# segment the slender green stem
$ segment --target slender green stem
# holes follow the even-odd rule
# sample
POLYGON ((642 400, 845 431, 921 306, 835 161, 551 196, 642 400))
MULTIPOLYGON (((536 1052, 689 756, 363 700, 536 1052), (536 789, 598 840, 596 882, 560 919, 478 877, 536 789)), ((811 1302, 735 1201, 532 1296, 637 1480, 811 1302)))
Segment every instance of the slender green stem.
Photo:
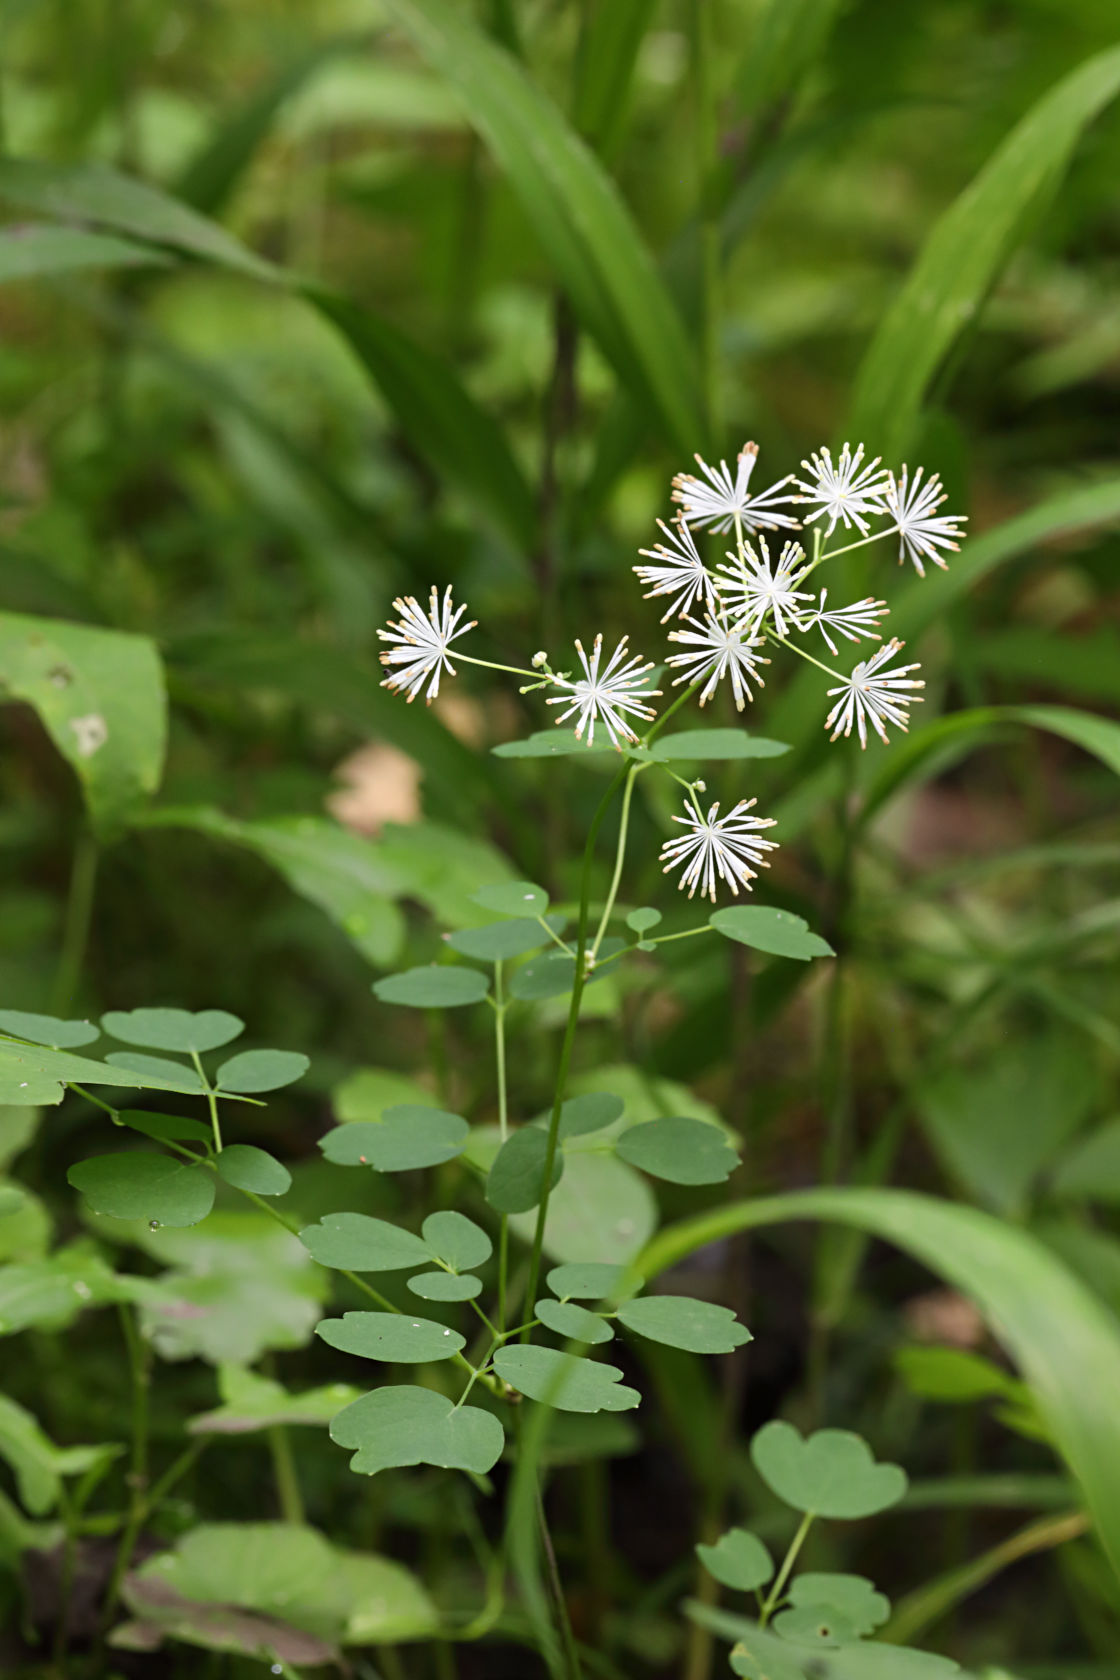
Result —
POLYGON ((702 675, 685 688, 681 692, 645 733, 640 742, 641 746, 648 747, 669 720, 695 693, 703 680, 702 675))
POLYGON ((94 1095, 86 1088, 72 1081, 67 1081, 68 1088, 92 1104, 98 1107, 110 1115, 115 1124, 120 1124, 119 1111, 109 1104, 94 1095))
POLYGON ((554 1602, 557 1620, 559 1625, 568 1680, 582 1680, 582 1670, 571 1624, 539 1484, 536 1490, 537 1511, 542 1542, 546 1560, 548 1580, 554 1602))
MULTIPOLYGON (((504 986, 504 963, 500 959, 495 962, 495 988, 494 1001, 495 1039, 499 1126, 502 1143, 506 1141, 508 1134, 508 1104, 505 1020, 508 1006, 504 986)), ((498 1332, 505 1329, 509 1249, 507 1216, 503 1215, 500 1220, 498 1266, 498 1332)))
POLYGON ((288 1523, 302 1525, 305 1521, 305 1510, 289 1434, 285 1426, 278 1424, 270 1427, 267 1432, 278 1502, 283 1520, 288 1523))
POLYGON ((128 1475, 129 1493, 129 1511, 120 1539, 103 1607, 102 1626, 107 1627, 117 1607, 122 1587, 144 1519, 149 1508, 148 1489, 148 1403, 150 1383, 150 1353, 143 1343, 130 1305, 121 1302, 117 1310, 126 1346, 132 1394, 130 1471, 128 1475))
POLYGON ((573 955, 572 949, 564 939, 560 937, 550 925, 544 916, 538 916, 537 919, 552 941, 567 955, 573 955))
POLYGON ((595 938, 590 953, 589 966, 594 966, 600 946, 612 913, 623 871, 628 834, 631 800, 636 777, 647 765, 634 762, 627 773, 624 789, 614 871, 595 938))
POLYGON ((655 945, 674 941, 714 931, 707 923, 700 926, 675 933, 660 936, 647 942, 655 945))
POLYGON ((835 549, 826 550, 818 555, 814 561, 814 565, 826 561, 876 542, 897 532, 897 526, 892 526, 854 542, 835 549))
POLYGON ((526 677, 534 682, 544 684, 547 675, 542 671, 510 666, 504 664, 467 655, 457 649, 452 653, 455 660, 506 673, 526 677))
POLYGON ((772 1586, 763 1604, 760 1615, 760 1624, 765 1626, 781 1598, 795 1562, 814 1520, 814 1513, 808 1511, 803 1517, 772 1586))
POLYGON ((848 680, 843 674, 835 671, 785 637, 774 632, 770 632, 771 638, 823 671, 827 675, 837 682, 844 683, 848 680))
POLYGON ((51 1012, 63 1016, 71 1007, 85 957, 91 923, 99 856, 98 842, 86 828, 78 836, 74 851, 64 920, 62 943, 51 993, 51 1012))
POLYGON ((215 1152, 220 1153, 223 1146, 218 1113, 216 1093, 211 1086, 203 1067, 199 1054, 196 1050, 191 1050, 191 1057, 198 1075, 204 1086, 207 1098, 213 1134, 215 1152))
POLYGON ((211 1444, 211 1436, 197 1436, 161 1477, 151 1487, 145 1500, 144 1521, 155 1510, 170 1491, 193 1466, 207 1446, 211 1444))

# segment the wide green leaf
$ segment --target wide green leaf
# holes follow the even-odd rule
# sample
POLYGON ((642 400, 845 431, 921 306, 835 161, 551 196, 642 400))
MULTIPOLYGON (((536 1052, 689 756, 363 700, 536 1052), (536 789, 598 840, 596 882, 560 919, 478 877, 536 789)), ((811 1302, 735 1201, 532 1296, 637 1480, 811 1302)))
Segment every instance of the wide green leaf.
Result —
POLYGON ((0 1039, 0 1102, 30 1105, 59 1102, 66 1082, 135 1088, 146 1087, 196 1095, 200 1088, 194 1069, 180 1068, 168 1061, 159 1064, 162 1071, 137 1071, 69 1053, 0 1039))
POLYGON ((751 906, 737 905, 716 910, 709 916, 709 924, 726 937, 766 953, 807 961, 817 957, 834 955, 832 948, 819 936, 811 932, 806 921, 793 913, 767 906, 751 906))
POLYGON ((1113 1314, 1065 1264, 1033 1235, 981 1211, 902 1190, 824 1189, 735 1203, 666 1229, 640 1258, 640 1269, 652 1277, 704 1246, 742 1230, 797 1219, 827 1219, 850 1225, 899 1246, 977 1302, 1020 1367, 1056 1445, 1079 1483, 1112 1568, 1120 1575, 1120 1418, 1110 1396, 1120 1391, 1120 1329, 1113 1314))
POLYGON ((773 1577, 774 1565, 769 1552, 763 1542, 751 1532, 740 1528, 733 1528, 726 1533, 713 1545, 698 1544, 695 1549, 706 1570, 720 1583, 734 1590, 750 1592, 766 1584, 773 1577))
POLYGON ((310 1066, 309 1060, 303 1053, 282 1050, 262 1049, 241 1052, 221 1064, 218 1069, 215 1082, 221 1090, 237 1093, 266 1093, 285 1087, 301 1078, 310 1066))
POLYGON ((525 881, 500 881, 487 884, 477 889, 472 895, 473 902, 484 908, 504 916, 519 918, 530 916, 543 916, 548 907, 549 899, 544 889, 525 881))
POLYGON ((473 1274, 461 1275, 444 1271, 428 1271, 416 1275, 407 1281, 407 1288, 422 1299, 446 1302, 462 1301, 476 1298, 482 1291, 482 1280, 473 1274))
POLYGON ((150 246, 138 245, 112 236, 81 229, 46 225, 27 224, 0 229, 0 284, 31 279, 46 278, 89 270, 165 265, 169 260, 150 246))
POLYGON ((489 981, 484 973, 472 968, 426 965, 388 976, 372 985, 375 995, 384 1003, 424 1009, 462 1007, 481 1002, 489 992, 489 981))
POLYGON ((897 1503, 906 1493, 907 1478, 899 1466, 876 1462, 868 1444, 853 1432, 836 1429, 820 1429, 805 1439, 791 1423, 775 1419, 761 1428, 751 1442, 751 1457, 759 1473, 778 1497, 798 1510, 830 1518, 852 1520, 872 1515, 897 1503))
POLYGON ((102 1028, 112 1037, 127 1044, 182 1053, 202 1053, 225 1045, 244 1031, 244 1023, 235 1016, 223 1010, 206 1010, 195 1013, 177 1008, 140 1008, 130 1011, 111 1011, 102 1016, 102 1028))
POLYGON ((100 1035, 99 1029, 88 1021, 64 1020, 52 1016, 17 1010, 0 1010, 0 1031, 54 1049, 75 1049, 95 1041, 100 1035))
POLYGON ((788 1599, 794 1607, 814 1609, 824 1607, 840 1612, 852 1627, 857 1637, 869 1636, 888 1619, 890 1611, 890 1601, 864 1577, 843 1573, 802 1572, 792 1579, 787 1590, 788 1599))
POLYGON ((604 158, 611 158, 623 133, 627 112, 628 94, 640 48, 656 11, 656 0, 612 0, 612 4, 594 8, 587 14, 582 28, 573 99, 572 119, 579 132, 604 158))
POLYGON ((454 1406, 448 1398, 429 1389, 402 1385, 383 1388, 366 1395, 338 1414, 330 1425, 331 1438, 340 1446, 355 1451, 349 1467, 357 1474, 374 1474, 385 1469, 425 1464, 486 1474, 500 1458, 505 1434, 498 1419, 490 1413, 469 1405, 454 1406))
MULTIPOLYGON (((155 1056, 142 1052, 110 1052, 105 1059, 108 1068, 120 1069, 133 1076, 133 1082, 157 1087, 174 1081, 176 1088, 198 1094, 204 1091, 203 1079, 195 1070, 169 1057, 155 1056)), ((122 1079, 118 1083, 128 1083, 122 1079)))
POLYGON ((1090 58, 1052 87, 1024 116, 935 226, 899 295, 882 320, 857 374, 849 431, 894 462, 905 451, 929 385, 964 329, 975 319, 1005 263, 1057 189, 1082 132, 1120 92, 1120 48, 1113 47, 1090 58))
POLYGON ((600 1262, 572 1262, 553 1267, 547 1275, 548 1286, 561 1301, 578 1300, 613 1300, 641 1288, 641 1281, 634 1278, 626 1266, 600 1262))
POLYGON ((616 1152, 622 1159, 656 1177, 675 1183, 691 1185, 711 1184, 725 1181, 739 1164, 739 1158, 723 1131, 706 1122, 684 1117, 658 1119, 629 1128, 616 1140, 616 1152))
POLYGON ((277 1196, 285 1194, 291 1188, 292 1178, 288 1169, 272 1155, 256 1146, 232 1143, 215 1156, 214 1164, 218 1174, 225 1182, 237 1188, 264 1196, 277 1196))
POLYGON ((472 1220, 455 1210, 441 1210, 428 1215, 422 1223, 422 1236, 434 1256, 455 1272, 472 1270, 484 1264, 492 1255, 492 1242, 486 1231, 472 1220))
POLYGON ((705 443, 695 355, 653 261, 613 183, 544 92, 530 80, 522 66, 488 38, 450 0, 387 0, 387 12, 408 34, 427 63, 455 88, 471 121, 494 153, 578 315, 627 386, 644 397, 678 448, 690 452, 705 443))
POLYGON ((1120 1202, 1120 1116, 1097 1128, 1088 1136, 1075 1145, 1062 1159, 1053 1177, 1053 1188, 1058 1195, 1097 1201, 1112 1204, 1120 1202))
POLYGON ((640 1403, 640 1393, 621 1383, 622 1371, 618 1367, 535 1344, 503 1346, 494 1356, 494 1369, 503 1380, 530 1398, 564 1411, 591 1413, 632 1409, 640 1403))
MULTIPOLYGON (((590 1260, 608 1264, 626 1263, 634 1258, 651 1236, 658 1222, 658 1205, 648 1181, 626 1163, 607 1153, 564 1151, 564 1176, 551 1193, 544 1235, 544 1251, 550 1259, 560 1262, 590 1260)), ((524 1242, 532 1242, 535 1227, 536 1211, 512 1216, 511 1227, 524 1242)))
POLYGON ((469 1134, 469 1124, 460 1117, 434 1108, 412 1104, 395 1104, 385 1109, 383 1116, 379 1121, 352 1121, 333 1130, 320 1140, 319 1147, 327 1159, 341 1165, 367 1165, 378 1172, 398 1172, 440 1164, 459 1155, 469 1134))
POLYGON ((300 1240, 314 1259, 322 1265, 337 1269, 359 1272, 372 1272, 400 1270, 431 1261, 431 1254, 427 1244, 413 1233, 375 1217, 357 1213, 339 1212, 325 1215, 323 1220, 300 1231, 300 1240))
POLYGON ((710 1354, 728 1353, 752 1340, 751 1334, 737 1319, 733 1311, 717 1304, 675 1295, 650 1295, 624 1302, 617 1309, 618 1319, 631 1331, 651 1340, 690 1352, 710 1354))
MULTIPOLYGON (((490 1205, 500 1214, 520 1214, 536 1208, 542 1199, 544 1188, 544 1174, 548 1149, 546 1132, 535 1126, 519 1127, 501 1146, 488 1173, 485 1194, 490 1205)), ((561 1150, 554 1154, 550 1187, 555 1188, 563 1174, 565 1162, 561 1150)))
MULTIPOLYGON (((527 953, 549 943, 549 931, 540 921, 527 918, 514 918, 452 933, 446 936, 446 943, 459 953, 479 961, 491 962, 507 960, 527 953)), ((557 914, 547 918, 548 925, 558 934, 563 929, 565 918, 557 914)))
MULTIPOLYGON (((162 667, 154 643, 145 637, 54 620, 0 612, 0 695, 33 705, 54 744, 76 773, 93 821, 100 829, 111 829, 129 819, 157 788, 162 772, 166 742, 166 698, 162 667)), ((0 185, 11 162, 0 161, 0 185)))
POLYGON ((341 1319, 324 1319, 316 1326, 316 1334, 330 1345, 342 1351, 383 1362, 416 1364, 451 1357, 465 1347, 465 1338, 435 1321, 386 1312, 346 1312, 341 1319))
POLYGON ((790 750, 787 744, 751 735, 744 729, 715 728, 684 731, 659 737, 648 750, 653 760, 664 763, 732 761, 780 756, 790 750))
POLYGON ((601 1344, 613 1339, 614 1331, 600 1316, 571 1302, 563 1303, 546 1297, 536 1302, 534 1312, 544 1326, 556 1334, 569 1339, 591 1344, 601 1344))
POLYGON ((215 1179, 205 1168, 163 1155, 129 1152, 86 1159, 69 1168, 68 1182, 81 1192, 92 1211, 115 1219, 145 1219, 161 1226, 181 1227, 195 1225, 207 1217, 214 1203, 215 1179))

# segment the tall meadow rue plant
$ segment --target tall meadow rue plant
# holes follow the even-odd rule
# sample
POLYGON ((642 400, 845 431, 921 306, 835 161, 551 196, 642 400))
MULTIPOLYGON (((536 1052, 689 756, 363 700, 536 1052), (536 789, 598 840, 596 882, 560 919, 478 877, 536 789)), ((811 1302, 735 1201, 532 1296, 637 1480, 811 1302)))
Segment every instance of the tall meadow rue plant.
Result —
MULTIPOLYGON (((836 607, 816 573, 840 553, 897 538, 900 560, 944 566, 962 521, 942 514, 938 479, 890 473, 846 445, 836 462, 824 448, 792 475, 752 494, 757 449, 748 443, 732 469, 725 461, 673 480, 678 516, 634 569, 649 598, 666 601, 668 687, 654 688, 654 665, 620 639, 609 653, 598 633, 566 669, 545 649, 515 667, 464 651, 468 608, 434 586, 427 607, 404 597, 383 637, 387 688, 430 703, 463 662, 511 675, 555 713, 555 727, 497 749, 512 758, 613 750, 620 760, 586 833, 574 930, 536 883, 499 881, 473 895, 493 920, 447 935, 448 960, 384 977, 373 988, 383 1004, 434 1012, 483 1006, 491 1018, 497 1125, 472 1129, 465 1117, 424 1103, 397 1102, 331 1129, 319 1144, 328 1162, 381 1174, 435 1168, 460 1158, 481 1190, 480 1221, 457 1208, 436 1208, 416 1231, 364 1212, 329 1211, 303 1230, 271 1204, 291 1187, 290 1173, 264 1149, 229 1140, 230 1104, 251 1102, 301 1076, 306 1060, 288 1051, 247 1051, 211 1068, 205 1059, 243 1031, 226 1012, 138 1009, 105 1015, 101 1028, 130 1048, 98 1062, 72 1053, 98 1033, 87 1025, 9 1012, 0 1019, 8 1071, 21 1091, 63 1081, 155 1146, 82 1160, 69 1173, 94 1215, 182 1228, 209 1216, 219 1180, 286 1228, 320 1267, 340 1274, 369 1305, 318 1322, 321 1341, 378 1369, 422 1369, 422 1381, 381 1381, 330 1409, 330 1433, 360 1476, 421 1464, 468 1474, 485 1494, 503 1454, 513 1462, 503 1543, 486 1557, 486 1602, 473 1613, 447 1613, 436 1638, 477 1640, 503 1619, 510 1575, 550 1673, 574 1680, 584 1664, 549 1537, 540 1484, 552 1414, 631 1411, 642 1399, 620 1365, 592 1354, 620 1333, 697 1355, 729 1354, 752 1339, 733 1311, 712 1301, 645 1291, 637 1240, 606 1254, 592 1233, 577 1253, 549 1220, 556 1190, 583 1150, 674 1185, 720 1185, 738 1164, 732 1133, 711 1119, 669 1116, 630 1122, 615 1092, 568 1088, 584 991, 638 952, 711 931, 754 949, 803 962, 833 954, 799 916, 765 905, 723 904, 697 925, 661 935, 658 908, 619 909, 636 779, 652 771, 671 778, 683 795, 659 861, 689 899, 748 894, 779 843, 752 798, 706 803, 706 784, 674 767, 768 756, 783 748, 740 729, 665 730, 692 699, 702 709, 726 681, 740 713, 764 685, 762 671, 783 650, 819 668, 827 681, 824 725, 833 737, 906 730, 917 666, 893 664, 902 644, 881 638, 887 603, 871 597, 836 607), (568 999, 553 1095, 546 1116, 520 1124, 506 1033, 512 1009, 568 999), (209 1124, 116 1108, 88 1090, 114 1081, 202 1095, 209 1124), (618 799, 618 832, 606 895, 593 918, 591 890, 600 832, 618 799), (817 656, 867 642, 882 644, 846 672, 817 656), (391 1273, 404 1274, 404 1294, 383 1282, 391 1273)), ((868 1516, 902 1497, 906 1480, 896 1467, 876 1465, 859 1437, 828 1429, 807 1438, 777 1422, 755 1437, 756 1469, 801 1521, 779 1565, 757 1537, 739 1528, 700 1550, 700 1563, 725 1587, 754 1595, 750 1617, 693 1606, 696 1623, 735 1641, 733 1672, 789 1680, 865 1673, 845 1657, 884 1621, 887 1602, 860 1578, 794 1573, 811 1523, 868 1516)), ((107 1612, 123 1592, 155 1615, 129 1569, 148 1506, 139 1493, 120 1540, 107 1612)), ((950 1672, 954 1665, 894 1649, 897 1677, 950 1672)), ((123 1305, 135 1384, 146 1393, 148 1363, 123 1305)))

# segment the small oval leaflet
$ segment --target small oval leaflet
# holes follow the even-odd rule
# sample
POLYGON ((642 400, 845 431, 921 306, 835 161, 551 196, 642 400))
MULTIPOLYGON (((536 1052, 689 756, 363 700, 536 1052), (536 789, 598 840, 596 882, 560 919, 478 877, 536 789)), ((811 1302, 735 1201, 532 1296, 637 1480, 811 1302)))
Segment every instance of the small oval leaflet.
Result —
POLYGON ((562 1410, 577 1412, 621 1411, 631 1409, 641 1403, 638 1391, 622 1384, 620 1368, 535 1344, 502 1347, 494 1356, 494 1368, 504 1381, 530 1398, 562 1410))
MULTIPOLYGON (((549 943, 549 934, 539 920, 519 917, 496 922, 478 928, 464 929, 445 936, 446 943, 460 954, 482 961, 491 962, 508 960, 527 953, 549 943)), ((545 918, 547 925, 558 935, 566 924, 564 916, 555 914, 545 918)))
POLYGON ((254 1094, 274 1091, 290 1085, 302 1077, 310 1065, 309 1058, 298 1052, 270 1049, 243 1051, 222 1063, 217 1072, 216 1083, 219 1089, 238 1094, 254 1094))
POLYGON ((771 1490, 795 1509, 829 1518, 852 1520, 875 1514, 897 1503, 905 1494, 908 1483, 903 1469, 890 1463, 877 1464, 867 1443, 853 1432, 835 1429, 819 1430, 806 1439, 789 1422, 774 1420, 758 1431, 751 1444, 751 1459, 771 1490))
POLYGON ((469 1134, 468 1122, 460 1117, 441 1110, 414 1104, 396 1104, 386 1108, 380 1121, 353 1121, 336 1128, 318 1141, 325 1158, 337 1164, 369 1167, 378 1172, 397 1172, 441 1164, 459 1155, 469 1134))
POLYGON ((430 1214, 422 1223, 422 1236, 433 1254, 456 1272, 471 1270, 485 1263, 492 1255, 492 1245, 489 1235, 471 1219, 453 1209, 430 1214))
POLYGON ((536 1303, 534 1311, 542 1324, 556 1334, 592 1345, 605 1343, 613 1339, 614 1331, 601 1317, 573 1303, 562 1303, 546 1297, 536 1303))
POLYGON ((407 1281, 407 1287, 411 1292, 424 1299, 446 1302, 464 1301, 476 1298, 482 1291, 482 1280, 471 1273, 461 1275, 440 1270, 420 1273, 407 1281))
POLYGON ((891 1602, 868 1579, 853 1574, 804 1572, 792 1579, 787 1589, 787 1595, 791 1604, 798 1607, 826 1608, 843 1616, 853 1629, 856 1637, 867 1637, 888 1620, 891 1602))
POLYGON ((645 933, 660 924, 663 918, 661 911, 651 907, 643 907, 631 911, 626 917, 626 924, 631 930, 640 934, 645 933))
POLYGON ((623 1115, 624 1101, 614 1093, 589 1093, 569 1099, 561 1105, 558 1136, 563 1139, 597 1132, 612 1124, 623 1115))
POLYGON ((375 1217, 351 1212, 326 1214, 321 1221, 303 1229, 299 1234, 300 1240, 315 1260, 328 1267, 359 1272, 401 1270, 430 1262, 430 1250, 421 1238, 408 1231, 375 1217))
MULTIPOLYGON (((539 1204, 543 1191, 547 1141, 544 1131, 534 1126, 524 1126, 515 1131, 500 1148, 487 1177, 485 1194, 487 1202, 500 1214, 515 1214, 529 1211, 539 1204)), ((551 1180, 552 1188, 559 1182, 564 1168, 563 1154, 557 1149, 554 1159, 551 1180)))
POLYGON ((623 1304, 618 1309, 619 1320, 629 1329, 651 1340, 688 1351, 707 1354, 728 1353, 752 1340, 751 1334, 730 1309, 711 1303, 681 1296, 660 1295, 643 1297, 623 1304))
POLYGON ((495 883, 484 886, 471 895, 472 902, 499 915, 516 917, 539 916, 545 912, 550 900, 544 889, 530 882, 516 881, 495 883))
POLYGON ((31 1042, 60 1050, 77 1048, 95 1041, 100 1035, 100 1029, 87 1021, 65 1020, 53 1016, 17 1010, 0 1010, 0 1031, 31 1042))
POLYGON ((616 1153, 630 1164, 656 1177, 678 1184, 697 1185, 724 1182, 739 1164, 739 1157, 720 1128, 708 1122, 685 1117, 674 1117, 645 1122, 628 1129, 616 1142, 616 1153))
POLYGON ((355 1311, 345 1313, 342 1318, 323 1319, 316 1327, 316 1334, 331 1346, 348 1353, 384 1362, 416 1364, 448 1358, 461 1351, 465 1344, 463 1336, 434 1321, 392 1313, 355 1311))
POLYGON ((122 1110, 117 1115, 122 1124, 157 1141, 190 1141, 208 1144, 212 1141, 212 1127, 188 1117, 137 1110, 122 1110))
POLYGON ((804 919, 791 912, 767 906, 751 906, 737 905, 716 910, 709 917, 709 925, 726 937, 765 953, 806 961, 817 957, 834 956, 834 952, 824 939, 812 932, 804 919))
POLYGON ((501 744, 491 749, 495 756, 506 758, 551 758, 561 756, 584 756, 601 755, 612 750, 608 742, 589 744, 584 740, 578 739, 573 732, 561 728, 553 731, 538 731, 527 738, 501 744))
POLYGON ((713 728, 679 732, 658 738, 650 748, 650 756, 657 762, 698 761, 723 761, 782 756, 791 749, 788 744, 760 737, 751 736, 745 729, 713 728))
POLYGON ((142 1152, 130 1152, 91 1158, 71 1166, 67 1180, 82 1193, 93 1212, 115 1218, 157 1221, 160 1225, 179 1228, 194 1225, 207 1217, 214 1203, 215 1179, 205 1168, 170 1159, 164 1155, 142 1152))
POLYGON ((706 1570, 720 1583, 734 1590, 750 1592, 766 1584, 774 1575, 774 1565, 768 1549, 760 1539, 749 1531, 741 1528, 733 1528, 726 1533, 713 1545, 698 1544, 695 1550, 706 1570))
POLYGON ((381 1388, 360 1398, 335 1416, 328 1427, 332 1439, 342 1447, 356 1450, 350 1468, 357 1474, 374 1474, 385 1469, 425 1464, 486 1474, 497 1462, 504 1444, 504 1432, 498 1419, 490 1413, 465 1404, 456 1408, 449 1399, 429 1389, 399 1385, 381 1388))
POLYGON ((574 1299, 598 1300, 615 1299, 621 1290, 633 1296, 643 1287, 644 1279, 632 1277, 625 1266, 596 1262, 562 1264, 549 1270, 546 1280, 549 1288, 563 1301, 574 1299))
POLYGON ((292 1181, 291 1174, 287 1168, 266 1151, 252 1145, 234 1144, 227 1146, 215 1156, 214 1165, 220 1177, 235 1188, 265 1196, 281 1196, 290 1189, 292 1181))
POLYGON ((414 1008, 441 1008, 462 1007, 480 1002, 487 996, 489 988, 487 977, 478 970, 462 967, 428 965, 410 969, 375 982, 372 988, 379 1001, 414 1008))
POLYGON ((204 1088, 202 1081, 194 1068, 167 1058, 154 1056, 138 1052, 112 1052, 105 1056, 106 1065, 119 1067, 135 1074, 158 1081, 172 1081, 182 1087, 201 1092, 204 1088))
POLYGON ((234 1015, 222 1010, 206 1010, 195 1013, 179 1008, 154 1007, 122 1011, 109 1011, 101 1017, 101 1024, 105 1032, 122 1042, 144 1048, 200 1053, 219 1048, 244 1032, 244 1023, 234 1015))

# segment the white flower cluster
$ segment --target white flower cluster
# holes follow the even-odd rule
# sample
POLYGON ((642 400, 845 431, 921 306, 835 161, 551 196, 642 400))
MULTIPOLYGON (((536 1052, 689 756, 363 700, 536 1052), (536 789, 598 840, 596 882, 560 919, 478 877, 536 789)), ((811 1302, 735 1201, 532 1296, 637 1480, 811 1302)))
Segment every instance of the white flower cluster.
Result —
MULTIPOLYGON (((823 670, 837 684, 826 692, 835 702, 824 723, 833 740, 854 730, 866 749, 869 724, 885 743, 888 723, 906 731, 909 705, 920 699, 916 665, 889 665, 904 644, 893 637, 844 675, 789 639, 819 631, 833 658, 838 656, 838 639, 881 641, 879 626, 888 605, 869 596, 845 607, 828 606, 828 591, 804 587, 820 564, 838 554, 897 534, 900 560, 910 559, 921 577, 927 560, 945 568, 945 552, 956 551, 964 517, 939 513, 945 497, 939 478, 904 468, 897 476, 846 443, 835 462, 826 446, 802 463, 804 478, 792 474, 753 495, 749 489, 759 450, 749 442, 740 453, 733 472, 724 460, 714 467, 697 457, 700 473, 676 475, 671 496, 680 508, 674 525, 659 524, 664 540, 641 553, 651 564, 634 566, 648 596, 668 599, 662 624, 675 616, 687 627, 670 630, 668 640, 680 647, 666 661, 679 675, 672 680, 706 703, 726 678, 738 711, 764 686, 759 667, 771 663, 761 650, 783 645, 823 670), (708 566, 696 545, 694 529, 736 537, 724 563, 708 566), (827 547, 838 527, 860 534, 837 549, 827 547), (773 555, 764 531, 781 532, 780 549, 773 555), (792 535, 812 526, 810 550, 792 535)), ((630 653, 627 636, 604 659, 602 635, 596 636, 589 656, 578 638, 574 644, 583 674, 555 671, 544 651, 534 655, 529 670, 499 665, 455 651, 454 657, 530 679, 524 690, 554 688, 545 704, 562 707, 556 722, 575 720, 575 735, 593 745, 597 723, 616 749, 639 741, 632 720, 652 723, 656 715, 649 702, 662 692, 648 687, 654 664, 630 653)), ((684 866, 680 887, 715 898, 717 877, 735 892, 748 885, 774 843, 758 836, 772 822, 746 814, 754 802, 740 802, 722 819, 715 803, 705 817, 695 795, 700 784, 687 784, 685 815, 674 819, 689 831, 666 843, 661 854, 666 870, 684 866)), ((378 634, 392 646, 380 656, 389 671, 382 684, 412 700, 422 693, 428 703, 438 696, 441 673, 455 674, 450 645, 476 625, 461 622, 467 609, 433 587, 427 613, 412 596, 394 602, 401 619, 378 634)))

